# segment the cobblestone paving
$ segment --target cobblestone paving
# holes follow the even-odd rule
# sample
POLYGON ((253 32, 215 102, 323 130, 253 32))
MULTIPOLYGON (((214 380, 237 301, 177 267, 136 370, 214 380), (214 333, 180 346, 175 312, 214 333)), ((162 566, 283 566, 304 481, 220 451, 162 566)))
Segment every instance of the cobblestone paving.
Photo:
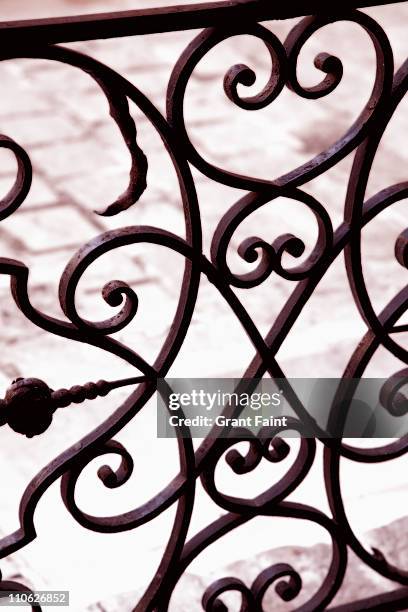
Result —
MULTIPOLYGON (((33 303, 48 313, 62 317, 57 298, 58 278, 74 252, 85 242, 107 229, 134 224, 153 224, 182 234, 183 222, 175 172, 157 134, 139 110, 132 107, 138 130, 139 143, 149 158, 148 190, 134 207, 110 220, 94 214, 114 200, 126 185, 129 167, 128 154, 109 115, 106 100, 91 79, 76 69, 45 61, 27 60, 4 61, 0 66, 0 130, 26 148, 34 165, 34 184, 26 201, 15 215, 0 224, 0 254, 24 261, 31 268, 30 287, 33 303)), ((311 60, 321 50, 337 53, 344 61, 345 76, 337 91, 319 102, 306 102, 286 90, 272 107, 252 114, 235 108, 222 96, 222 76, 233 63, 243 62, 257 69, 259 84, 268 77, 268 58, 261 44, 244 37, 223 44, 201 64, 188 89, 186 116, 193 138, 205 156, 225 168, 269 178, 289 170, 321 151, 350 125, 367 98, 373 79, 373 52, 367 37, 352 26, 340 25, 329 27, 311 41, 302 57, 302 78, 313 83, 318 77, 311 60)), ((119 277, 136 287, 141 303, 134 325, 118 335, 152 362, 160 347, 176 307, 182 268, 180 258, 157 248, 132 247, 104 257, 89 271, 78 295, 79 312, 95 320, 111 314, 99 294, 105 282, 119 277)), ((0 325, 3 349, 0 355, 0 381, 4 389, 15 376, 38 376, 54 387, 125 376, 128 368, 117 360, 88 347, 51 337, 27 322, 12 303, 6 279, 1 279, 0 325)), ((341 261, 337 262, 308 307, 279 354, 288 374, 295 376, 339 376, 364 328, 352 303, 341 261)), ((198 307, 185 346, 171 372, 174 376, 239 376, 253 355, 248 340, 210 284, 203 280, 198 307)), ((11 492, 0 499, 4 533, 16 525, 18 497, 30 479, 53 456, 105 418, 124 396, 119 392, 110 400, 64 412, 49 434, 29 443, 8 432, 1 432, 5 452, 1 458, 11 476, 4 486, 11 492), (29 447, 30 462, 23 460, 29 447)), ((144 92, 164 112, 165 88, 172 67, 193 33, 75 44, 71 47, 90 54, 123 73, 144 92)), ((406 225, 406 202, 401 202, 365 232, 364 247, 367 281, 378 310, 407 280, 392 255, 395 238, 406 225)), ((245 237, 260 233, 270 240, 284 231, 298 234, 312 245, 316 227, 300 205, 285 201, 250 217, 234 238, 233 248, 245 237)), ((408 113, 404 101, 385 137, 370 180, 370 193, 406 178, 408 113)), ((32 3, 0 0, 0 20, 144 6, 142 2, 52 1, 32 3)), ((240 295, 262 331, 267 331, 292 288, 275 276, 258 289, 240 295)), ((217 222, 240 193, 217 185, 195 172, 207 250, 217 222)), ((351 160, 347 160, 305 188, 323 201, 336 224, 340 220, 351 160)), ((397 65, 408 55, 406 31, 407 7, 397 6, 369 11, 385 26, 393 43, 397 65)), ((158 446, 154 438, 154 406, 120 437, 153 463, 158 446)), ((102 580, 107 595, 109 579, 96 555, 103 557, 104 543, 96 544, 96 537, 67 527, 68 536, 93 546, 95 571, 85 601, 92 601, 102 580)), ((151 557, 138 579, 143 580, 159 557, 165 522, 161 528, 144 528, 131 540, 136 547, 148 537, 153 541, 151 557)), ((14 160, 0 150, 0 193, 5 194, 15 178, 14 160)), ((38 519, 45 549, 51 554, 52 546, 44 503, 40 504, 38 519)), ((371 375, 388 375, 396 365, 381 353, 373 363, 371 375)), ((19 557, 41 565, 39 545, 33 544, 19 557)), ((57 516, 65 517, 56 491, 45 496, 57 516)), ((292 24, 270 23, 270 27, 282 38, 292 24)), ((133 587, 129 573, 114 588, 125 591, 133 587)), ((70 567, 63 563, 52 579, 54 586, 70 567)), ((153 466, 152 481, 165 483, 167 474, 157 474, 153 466)), ((106 502, 98 488, 87 493, 106 502)), ((124 539, 118 537, 113 545, 119 552, 124 539)), ((78 581, 84 569, 79 560, 76 568, 78 581)), ((150 478, 137 486, 146 493, 150 478)), ((168 472, 176 468, 176 457, 169 461, 168 472)), ((149 6, 159 6, 162 2, 149 0, 149 6)))

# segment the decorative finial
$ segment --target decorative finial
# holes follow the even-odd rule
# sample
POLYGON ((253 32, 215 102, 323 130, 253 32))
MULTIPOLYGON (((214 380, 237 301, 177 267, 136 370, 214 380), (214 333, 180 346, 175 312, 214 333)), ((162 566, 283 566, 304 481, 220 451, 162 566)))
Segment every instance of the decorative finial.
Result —
POLYGON ((74 386, 69 389, 61 389, 54 391, 42 380, 34 378, 16 378, 7 390, 4 399, 0 401, 0 426, 7 424, 16 432, 24 435, 30 438, 41 434, 47 430, 52 422, 54 412, 59 408, 64 408, 73 403, 82 403, 83 401, 105 396, 114 389, 147 381, 147 377, 142 376, 110 382, 102 380, 95 383, 91 382, 81 385, 74 386))

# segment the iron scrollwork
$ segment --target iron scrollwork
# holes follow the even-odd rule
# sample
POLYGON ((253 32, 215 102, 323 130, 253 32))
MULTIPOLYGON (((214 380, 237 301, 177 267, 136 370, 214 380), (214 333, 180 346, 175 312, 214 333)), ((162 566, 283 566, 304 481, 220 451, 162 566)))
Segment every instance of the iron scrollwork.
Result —
MULTIPOLYGON (((246 456, 236 449, 237 440, 210 439, 194 451, 192 441, 177 432, 180 473, 147 503, 118 516, 98 517, 82 512, 75 499, 76 484, 83 470, 97 457, 116 453, 122 460, 116 472, 106 465, 97 474, 106 487, 120 487, 133 472, 133 457, 113 438, 155 394, 157 377, 164 377, 180 351, 194 312, 200 279, 204 275, 216 288, 246 331, 256 353, 242 377, 248 380, 268 376, 285 380, 285 375, 275 355, 334 260, 343 253, 353 297, 369 329, 349 361, 344 378, 359 378, 380 346, 408 364, 408 352, 395 338, 408 328, 397 323, 408 308, 408 290, 402 289, 378 315, 370 300, 362 269, 361 236, 364 227, 390 206, 408 196, 408 182, 391 186, 365 201, 366 187, 379 142, 408 87, 408 59, 394 75, 393 53, 386 34, 374 19, 356 9, 361 3, 345 3, 340 10, 325 8, 321 2, 312 2, 313 16, 302 18, 282 43, 261 21, 278 17, 301 17, 307 7, 274 8, 270 2, 239 1, 72 19, 1 25, 0 59, 36 58, 64 63, 87 73, 102 90, 131 157, 130 182, 125 192, 99 214, 114 215, 134 205, 155 178, 149 175, 147 158, 138 143, 137 128, 129 113, 129 100, 137 106, 158 132, 177 172, 185 223, 185 238, 161 228, 136 225, 102 233, 84 246, 70 259, 59 283, 59 301, 67 320, 50 317, 33 306, 28 293, 28 269, 23 262, 0 258, 0 273, 11 276, 11 294, 22 313, 35 325, 52 334, 97 347, 124 360, 138 371, 134 379, 54 391, 37 379, 16 381, 1 404, 2 422, 27 435, 38 435, 50 425, 56 408, 102 395, 117 386, 129 384, 136 386, 126 401, 99 427, 47 465, 28 486, 20 504, 20 528, 0 541, 2 559, 25 546, 36 537, 34 511, 41 497, 51 484, 61 478, 61 496, 70 514, 85 528, 106 534, 136 529, 175 504, 177 509, 171 533, 156 575, 135 608, 139 612, 167 611, 174 588, 184 571, 201 552, 226 534, 258 516, 283 517, 313 522, 328 532, 332 542, 332 557, 328 571, 316 594, 297 608, 296 599, 302 591, 302 578, 293 567, 283 562, 265 569, 250 586, 235 577, 223 577, 208 587, 201 600, 204 611, 226 610, 221 594, 233 591, 241 594, 241 611, 262 611, 265 592, 274 585, 277 596, 303 612, 327 609, 342 585, 349 549, 377 573, 404 586, 395 592, 340 609, 402 609, 408 600, 408 572, 389 563, 380 551, 368 551, 352 530, 343 501, 340 474, 341 458, 367 464, 388 461, 407 453, 406 437, 381 448, 360 449, 333 438, 303 439, 287 473, 255 499, 231 497, 217 490, 214 471, 223 459, 235 474, 251 473, 262 461, 279 462, 291 454, 278 429, 266 429, 257 439, 244 429, 241 439, 249 444, 246 456), (324 26, 339 21, 357 24, 369 35, 376 54, 376 73, 371 94, 355 123, 336 142, 303 165, 279 177, 264 179, 233 173, 206 160, 189 137, 184 114, 185 91, 196 66, 217 44, 243 34, 259 39, 264 44, 272 66, 266 86, 254 96, 242 96, 243 89, 256 83, 256 73, 249 67, 239 63, 226 71, 223 90, 233 105, 252 112, 272 104, 286 86, 302 98, 313 100, 330 95, 342 81, 342 60, 323 52, 316 57, 314 66, 324 74, 319 85, 302 87, 297 74, 298 57, 307 41, 324 26), (116 279, 104 286, 102 295, 109 306, 122 308, 111 319, 95 322, 81 318, 74 300, 81 275, 103 254, 136 242, 157 245, 178 253, 184 260, 184 272, 177 310, 166 341, 153 364, 110 335, 126 327, 137 314, 138 296, 128 284, 116 279), (182 53, 171 75, 167 92, 167 116, 163 115, 134 84, 96 59, 55 43, 199 27, 203 28, 182 53), (269 240, 254 235, 240 243, 237 255, 255 267, 246 275, 234 273, 227 261, 233 235, 247 217, 262 207, 271 206, 281 196, 298 202, 312 212, 317 223, 317 243, 304 260, 305 244, 299 236, 284 234, 269 240), (200 210, 190 164, 211 180, 246 192, 223 216, 213 235, 210 258, 203 252, 200 210), (295 285, 290 297, 264 338, 233 288, 250 289, 263 283, 272 273, 295 285), (343 222, 335 230, 325 206, 301 188, 340 162, 352 151, 356 152, 349 181, 343 222), (314 463, 317 442, 324 445, 324 474, 331 517, 310 505, 287 501, 286 497, 302 483, 314 463), (198 478, 209 496, 225 514, 187 540, 198 478), (282 262, 286 252, 302 262, 289 269, 282 262), (34 399, 40 410, 28 413, 26 404, 34 399)), ((14 187, 0 203, 1 220, 18 210, 30 190, 33 169, 25 149, 6 136, 0 136, 0 146, 14 152, 18 167, 14 187)), ((287 427, 300 431, 309 414, 288 384, 288 393, 297 416, 287 427)), ((408 268, 407 229, 396 241, 395 255, 402 267, 408 268)), ((393 409, 400 388, 392 378, 384 391, 384 403, 393 409)), ((0 590, 7 590, 11 583, 2 581, 0 590)))

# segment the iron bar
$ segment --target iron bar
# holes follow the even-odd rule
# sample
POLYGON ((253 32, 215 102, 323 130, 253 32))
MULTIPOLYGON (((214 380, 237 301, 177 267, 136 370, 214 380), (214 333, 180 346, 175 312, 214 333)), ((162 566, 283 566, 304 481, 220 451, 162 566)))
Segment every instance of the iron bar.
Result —
MULTIPOLYGON (((81 510, 74 495, 79 477, 95 458, 115 454, 121 459, 116 472, 106 465, 98 470, 98 477, 108 488, 121 487, 133 472, 133 456, 114 438, 143 408, 156 391, 156 380, 166 375, 181 349, 194 313, 200 280, 204 275, 224 299, 250 339, 255 353, 242 378, 257 380, 265 375, 282 380, 297 418, 289 426, 298 432, 310 416, 287 380, 276 355, 302 311, 337 258, 344 253, 348 280, 357 308, 368 329, 349 361, 343 379, 360 379, 380 346, 404 364, 408 364, 408 352, 397 338, 407 327, 397 322, 408 309, 408 288, 401 290, 379 314, 372 305, 362 269, 361 234, 364 227, 392 205, 408 197, 408 181, 390 186, 366 200, 365 194, 373 162, 385 130, 408 89, 408 59, 395 74, 393 54, 387 35, 375 19, 356 9, 392 3, 387 1, 346 0, 336 6, 323 0, 294 0, 278 4, 270 0, 236 0, 121 12, 0 23, 0 59, 33 58, 56 61, 80 69, 96 83, 107 102, 131 159, 130 181, 124 193, 97 214, 113 216, 137 204, 150 182, 148 160, 138 141, 137 126, 129 111, 129 102, 134 103, 158 132, 177 173, 186 231, 182 237, 159 227, 135 225, 104 232, 82 246, 70 259, 60 279, 58 297, 65 319, 52 318, 31 304, 28 286, 29 268, 22 262, 0 257, 0 274, 10 276, 11 296, 28 321, 50 334, 98 348, 118 357, 135 369, 135 377, 110 383, 102 382, 53 391, 40 379, 16 380, 0 403, 0 425, 6 424, 30 437, 49 429, 55 409, 101 396, 120 386, 137 385, 126 400, 97 428, 45 466, 29 484, 20 502, 19 529, 0 539, 0 558, 18 551, 35 539, 34 513, 39 500, 53 483, 60 479, 62 501, 76 521, 85 528, 102 533, 121 533, 148 523, 173 505, 177 506, 171 534, 155 576, 134 609, 139 612, 166 612, 177 582, 197 556, 228 533, 258 516, 308 521, 325 529, 332 542, 332 556, 326 576, 308 601, 296 607, 303 583, 299 572, 285 561, 264 569, 250 585, 235 577, 221 577, 203 592, 202 605, 206 612, 223 611, 222 595, 233 590, 241 595, 241 612, 263 612, 265 592, 274 585, 276 596, 303 611, 401 610, 408 606, 408 571, 391 563, 380 550, 368 550, 350 525, 343 498, 340 471, 342 459, 369 464, 390 461, 408 452, 406 436, 380 448, 358 448, 337 439, 302 438, 289 471, 276 483, 267 482, 265 491, 253 499, 226 495, 216 487, 215 472, 224 457, 234 474, 249 474, 263 461, 281 462, 291 451, 276 430, 269 429, 260 440, 243 431, 242 438, 250 446, 246 456, 234 449, 238 439, 206 439, 198 449, 176 428, 180 470, 176 477, 148 502, 117 516, 94 516, 81 510), (189 135, 184 114, 184 99, 189 80, 200 61, 220 43, 242 33, 263 42, 273 65, 266 86, 257 94, 242 96, 243 87, 255 84, 256 72, 241 64, 233 65, 224 76, 224 92, 233 105, 251 112, 271 105, 286 86, 299 97, 312 101, 329 95, 343 79, 342 60, 324 52, 315 57, 315 67, 323 73, 321 82, 306 88, 298 81, 297 62, 305 43, 322 28, 341 19, 361 28, 369 37, 377 58, 373 89, 359 116, 338 140, 306 163, 281 176, 264 179, 235 173, 206 161, 189 135), (95 261, 111 251, 134 244, 149 244, 176 252, 184 262, 184 272, 177 309, 166 339, 154 363, 110 336, 126 327, 138 313, 138 295, 125 281, 111 280, 101 291, 107 305, 121 309, 111 318, 97 322, 84 319, 77 310, 76 293, 81 278, 95 261), (144 34, 198 29, 175 64, 168 85, 165 117, 134 84, 95 58, 55 44, 144 34), (318 235, 311 253, 302 260, 306 244, 292 233, 275 236, 272 242, 250 235, 238 246, 238 256, 255 267, 247 274, 235 274, 228 262, 235 232, 250 215, 281 197, 297 201, 314 216, 318 235), (210 257, 203 252, 200 211, 191 166, 214 182, 241 190, 241 197, 222 217, 212 236, 210 257), (264 337, 234 290, 238 288, 249 290, 262 284, 272 273, 293 284, 294 290, 264 337), (324 205, 301 188, 339 163, 353 151, 355 155, 349 178, 343 222, 335 229, 324 205), (330 608, 343 583, 350 550, 373 571, 399 585, 393 592, 330 608), (315 463, 317 445, 323 445, 325 490, 331 510, 327 514, 310 505, 287 501, 287 497, 300 486, 315 463), (198 480, 223 514, 187 540, 195 502, 195 488, 198 480), (299 18, 283 44, 262 21, 299 18), (288 269, 284 255, 288 253, 302 262, 288 269)), ((3 134, 0 146, 15 155, 18 169, 14 186, 0 204, 0 221, 15 213, 30 191, 33 170, 29 156, 19 144, 3 134)), ((389 412, 401 413, 400 371, 386 382, 382 399, 389 412)), ((405 271, 408 265, 408 233, 405 229, 395 242, 395 258, 405 271)), ((333 403, 331 420, 341 425, 345 417, 333 403)), ((0 581, 0 591, 23 585, 5 580, 0 581)))

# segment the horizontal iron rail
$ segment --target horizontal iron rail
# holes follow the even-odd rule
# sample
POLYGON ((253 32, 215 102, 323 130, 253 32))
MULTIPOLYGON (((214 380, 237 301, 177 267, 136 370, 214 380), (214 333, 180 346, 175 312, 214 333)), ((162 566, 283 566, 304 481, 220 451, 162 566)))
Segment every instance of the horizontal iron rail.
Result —
POLYGON ((336 5, 326 0, 294 0, 287 2, 276 2, 272 0, 229 0, 217 2, 192 4, 179 6, 85 15, 29 20, 0 22, 0 46, 24 47, 33 44, 45 44, 62 43, 111 38, 203 28, 214 25, 232 24, 235 20, 252 19, 258 21, 265 21, 271 19, 284 19, 313 14, 340 14, 352 9, 399 3, 405 0, 343 0, 336 5))

